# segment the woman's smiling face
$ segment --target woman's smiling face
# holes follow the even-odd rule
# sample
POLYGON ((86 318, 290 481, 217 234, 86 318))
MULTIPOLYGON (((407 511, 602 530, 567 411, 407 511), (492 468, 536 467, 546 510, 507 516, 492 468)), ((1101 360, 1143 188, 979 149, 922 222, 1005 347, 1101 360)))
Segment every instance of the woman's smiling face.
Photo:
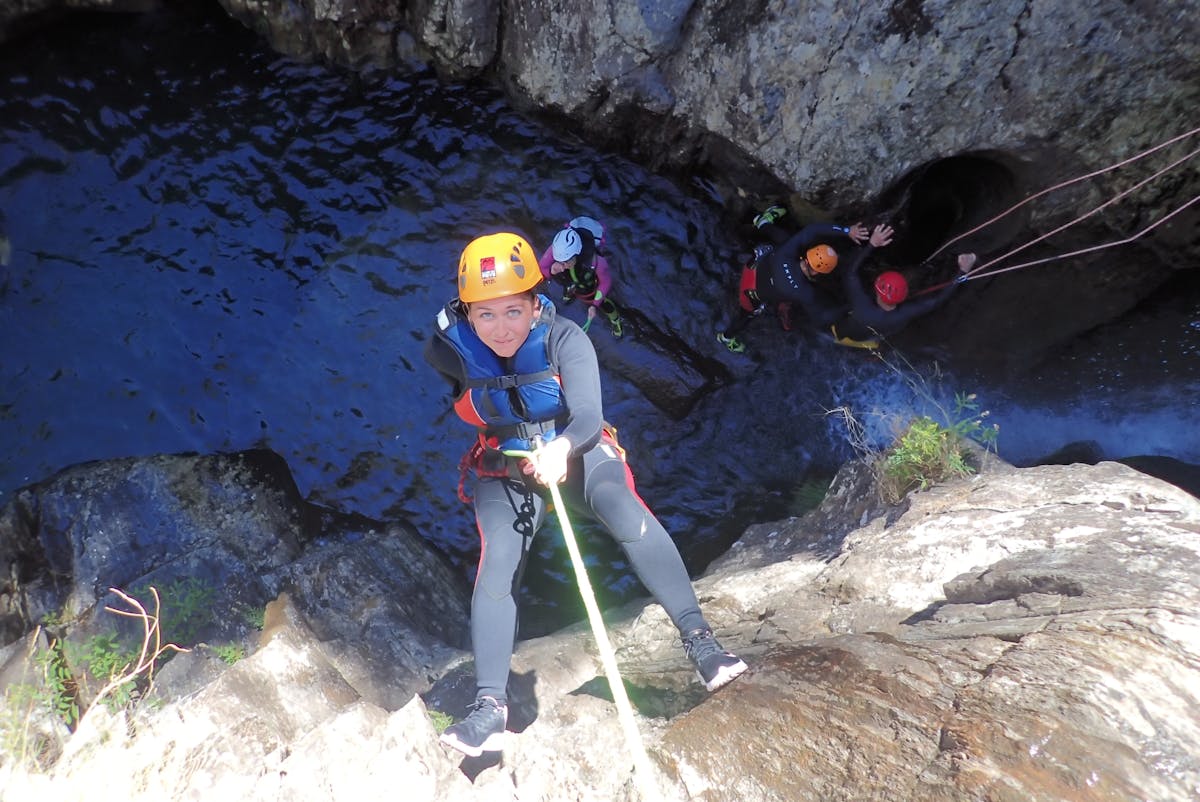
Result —
POLYGON ((505 358, 513 356, 521 347, 529 335, 534 319, 540 311, 540 306, 528 293, 493 300, 471 303, 468 307, 468 320, 481 340, 499 356, 505 358))

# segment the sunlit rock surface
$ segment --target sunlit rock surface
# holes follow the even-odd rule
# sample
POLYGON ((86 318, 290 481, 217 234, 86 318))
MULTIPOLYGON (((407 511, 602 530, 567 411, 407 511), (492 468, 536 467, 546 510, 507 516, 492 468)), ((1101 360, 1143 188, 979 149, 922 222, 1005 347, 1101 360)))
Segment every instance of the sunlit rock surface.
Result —
MULTIPOLYGON (((749 673, 713 696, 698 688, 661 608, 633 603, 606 616, 664 800, 1192 800, 1200 793, 1200 502, 1180 489, 1116 463, 1015 469, 989 458, 981 474, 915 495, 891 509, 869 498, 869 471, 857 463, 843 469, 822 506, 802 518, 755 526, 696 583, 703 605, 725 643, 750 662, 749 673)), ((630 762, 586 625, 522 643, 514 661, 508 743, 502 759, 463 760, 437 746, 429 707, 458 716, 472 695, 470 657, 460 648, 466 620, 463 579, 439 572, 426 546, 382 525, 370 530, 327 513, 296 539, 285 472, 245 473, 246 454, 94 463, 26 490, 6 509, 0 534, 9 615, 51 575, 36 558, 41 522, 31 497, 48 509, 74 503, 75 526, 58 531, 79 557, 100 541, 75 537, 102 530, 117 514, 104 493, 165 464, 209 476, 223 460, 233 476, 257 476, 238 497, 157 496, 158 520, 198 520, 214 541, 220 530, 263 526, 260 536, 298 544, 299 552, 276 570, 262 629, 243 633, 246 658, 226 666, 206 642, 165 664, 150 702, 118 717, 97 706, 73 736, 42 723, 58 755, 45 773, 25 773, 10 753, 3 762, 5 799, 84 799, 98 784, 129 800, 232 794, 244 799, 375 799, 401 788, 421 799, 634 799, 630 762), (412 576, 387 559, 393 541, 404 545, 412 576), (65 488, 90 487, 100 495, 60 494, 65 488)), ((10 683, 18 683, 31 644, 8 634, 2 671, 10 683)), ((74 603, 62 634, 94 626, 98 611, 83 604, 83 589, 65 582, 74 603)), ((106 548, 128 551, 132 543, 108 540, 106 548)), ((246 557, 224 553, 230 567, 246 557)))

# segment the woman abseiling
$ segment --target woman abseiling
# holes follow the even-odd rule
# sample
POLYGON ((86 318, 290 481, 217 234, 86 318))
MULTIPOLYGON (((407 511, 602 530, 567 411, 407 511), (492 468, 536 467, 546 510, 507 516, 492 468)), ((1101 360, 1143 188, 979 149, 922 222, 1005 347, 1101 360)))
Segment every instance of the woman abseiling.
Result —
POLYGON ((440 741, 471 756, 501 749, 507 718, 507 685, 517 629, 517 591, 524 559, 546 514, 548 485, 561 482, 562 498, 570 512, 598 522, 620 545, 637 575, 679 630, 684 649, 708 691, 719 689, 746 670, 746 663, 719 645, 702 613, 680 554, 665 529, 639 497, 623 451, 604 420, 598 364, 591 341, 575 322, 557 316, 550 300, 536 291, 542 277, 536 256, 525 238, 513 233, 496 233, 474 239, 461 254, 458 271, 458 296, 437 315, 437 328, 424 357, 450 385, 457 414, 477 429, 477 440, 465 461, 475 474, 473 501, 482 552, 471 605, 471 638, 475 661, 477 694, 469 716, 444 731, 440 741), (529 458, 505 455, 512 450, 533 453, 529 458))

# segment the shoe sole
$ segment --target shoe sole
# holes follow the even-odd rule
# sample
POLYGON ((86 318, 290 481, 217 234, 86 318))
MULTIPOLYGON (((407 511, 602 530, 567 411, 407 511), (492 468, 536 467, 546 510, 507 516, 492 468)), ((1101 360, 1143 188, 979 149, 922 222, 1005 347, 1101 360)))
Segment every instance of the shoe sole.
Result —
POLYGON ((465 743, 453 735, 442 734, 439 738, 440 742, 470 757, 479 757, 485 752, 503 752, 503 733, 493 733, 478 747, 465 743))
POLYGON ((746 671, 748 667, 743 661, 739 660, 739 662, 731 666, 726 666, 721 668, 713 679, 707 682, 697 673, 698 676, 709 692, 715 691, 728 684, 746 671))

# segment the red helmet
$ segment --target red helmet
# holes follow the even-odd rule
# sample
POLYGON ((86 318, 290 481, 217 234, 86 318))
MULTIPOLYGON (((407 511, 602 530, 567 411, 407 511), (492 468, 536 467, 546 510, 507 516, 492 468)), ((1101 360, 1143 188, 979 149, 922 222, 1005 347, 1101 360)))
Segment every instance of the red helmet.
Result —
POLYGON ((886 271, 877 277, 874 284, 875 291, 880 301, 889 305, 897 305, 905 300, 908 294, 908 288, 907 281, 901 273, 894 271, 886 271))

